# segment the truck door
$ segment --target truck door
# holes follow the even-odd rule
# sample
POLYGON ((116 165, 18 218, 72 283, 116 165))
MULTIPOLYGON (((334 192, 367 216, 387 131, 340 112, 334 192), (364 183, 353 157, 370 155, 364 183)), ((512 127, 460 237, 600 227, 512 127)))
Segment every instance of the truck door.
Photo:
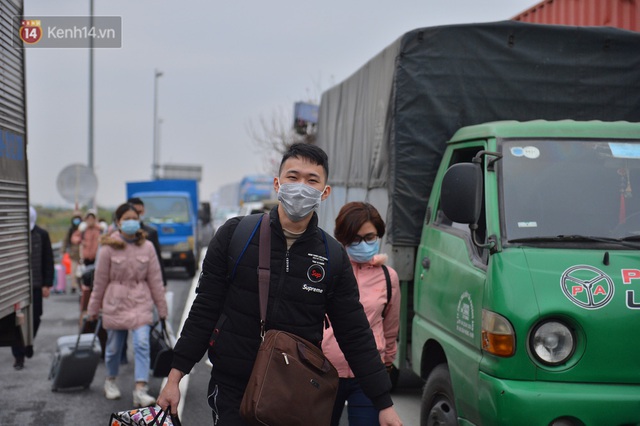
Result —
MULTIPOLYGON (((450 369, 458 415, 464 417, 464 412, 476 412, 477 399, 470 390, 476 389, 477 374, 480 361, 482 306, 487 271, 488 249, 480 248, 473 243, 469 226, 451 221, 439 208, 440 184, 443 173, 448 167, 457 163, 468 162, 485 147, 476 146, 453 151, 449 161, 442 165, 437 182, 432 192, 429 207, 434 219, 427 218, 418 252, 416 271, 415 308, 416 312, 413 328, 414 359, 420 359, 421 375, 425 380, 437 364, 448 363, 456 367, 450 369)), ((476 240, 484 243, 487 233, 485 204, 483 200, 476 240)))

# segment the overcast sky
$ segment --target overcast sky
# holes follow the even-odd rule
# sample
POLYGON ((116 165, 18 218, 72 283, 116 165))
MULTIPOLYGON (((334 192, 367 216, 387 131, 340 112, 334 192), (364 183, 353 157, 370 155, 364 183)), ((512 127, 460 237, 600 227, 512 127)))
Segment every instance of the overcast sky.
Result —
MULTIPOLYGON (((152 163, 154 68, 164 74, 158 81, 158 116, 163 120, 160 129, 160 162, 202 165, 201 198, 207 200, 221 185, 240 180, 245 174, 266 172, 261 152, 247 130, 262 117, 269 119, 279 111, 287 125, 291 119, 294 101, 319 100, 322 91, 345 79, 371 58, 406 32, 416 28, 447 24, 495 21, 508 19, 536 4, 536 0, 496 0, 346 1, 328 0, 304 2, 290 0, 221 2, 206 0, 161 1, 155 0, 95 0, 95 16, 122 16, 123 46, 119 49, 95 49, 95 115, 94 164, 98 181, 97 204, 113 208, 125 200, 125 181, 150 179, 152 163)), ((31 203, 73 207, 58 194, 56 179, 63 168, 72 163, 88 163, 88 73, 89 53, 87 49, 27 49, 27 71, 28 149, 31 203)), ((89 0, 25 0, 25 17, 89 15, 89 0)))

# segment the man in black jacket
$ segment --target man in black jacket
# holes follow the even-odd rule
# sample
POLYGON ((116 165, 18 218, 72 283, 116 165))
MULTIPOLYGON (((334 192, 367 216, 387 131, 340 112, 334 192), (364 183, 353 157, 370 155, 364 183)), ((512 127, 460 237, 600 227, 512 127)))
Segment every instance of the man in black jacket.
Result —
POLYGON ((133 205, 138 214, 140 218, 140 223, 141 227, 147 234, 146 239, 152 242, 156 252, 161 269, 162 278, 165 288, 167 284, 163 262, 161 255, 161 248, 159 242, 158 234, 155 228, 144 223, 143 218, 145 211, 144 203, 142 199, 138 197, 132 197, 127 200, 128 203, 133 205))
MULTIPOLYGON (((278 177, 274 178, 274 188, 278 194, 279 205, 270 212, 271 242, 271 269, 266 328, 288 331, 320 345, 326 313, 334 328, 337 339, 364 391, 380 412, 379 417, 381 426, 397 426, 402 424, 395 410, 389 393, 391 384, 379 354, 367 319, 359 299, 357 284, 346 252, 339 246, 340 259, 330 259, 328 246, 337 242, 317 226, 316 207, 329 196, 331 188, 327 186, 328 164, 326 153, 314 145, 294 144, 283 157, 278 177)), ((239 413, 240 404, 260 343, 260 326, 257 270, 259 233, 255 234, 240 260, 230 258, 229 245, 240 218, 233 218, 221 227, 210 244, 204 261, 196 297, 174 350, 174 359, 167 383, 158 399, 158 404, 165 409, 170 405, 175 414, 180 399, 179 382, 208 349, 213 365, 208 395, 215 425, 246 425, 239 413)))
MULTIPOLYGON (((48 299, 54 280, 54 265, 53 252, 49 235, 47 231, 36 225, 37 214, 34 208, 30 207, 31 251, 31 269, 33 302, 33 338, 35 339, 41 320, 43 312, 43 297, 48 299)), ((16 327, 16 343, 12 347, 12 353, 15 359, 14 366, 15 370, 23 370, 25 357, 30 358, 33 356, 33 346, 29 345, 25 346, 22 337, 22 333, 16 327)))

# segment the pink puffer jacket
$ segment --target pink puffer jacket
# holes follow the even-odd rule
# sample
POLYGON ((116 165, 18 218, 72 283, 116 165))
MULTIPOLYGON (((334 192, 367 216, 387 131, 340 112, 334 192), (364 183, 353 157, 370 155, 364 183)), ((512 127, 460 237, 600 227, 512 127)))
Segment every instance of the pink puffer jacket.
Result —
POLYGON ((134 243, 128 243, 124 241, 119 232, 115 232, 110 235, 102 237, 95 274, 93 289, 88 307, 89 316, 97 315, 102 308, 102 325, 106 329, 132 330, 146 324, 152 324, 153 318, 153 307, 155 303, 160 318, 166 318, 168 313, 160 267, 156 253, 152 243, 146 240, 143 236, 134 243))
MULTIPOLYGON (((374 256, 371 262, 366 264, 351 262, 358 285, 360 296, 360 301, 363 306, 375 338, 378 350, 385 365, 391 364, 396 357, 400 310, 400 296, 399 279, 396 271, 388 267, 392 288, 391 299, 384 318, 381 317, 387 303, 387 287, 384 273, 381 266, 388 257, 382 253, 374 256)), ((354 375, 336 341, 332 327, 328 327, 324 332, 322 347, 324 353, 338 371, 339 377, 344 378, 353 378, 354 375)))

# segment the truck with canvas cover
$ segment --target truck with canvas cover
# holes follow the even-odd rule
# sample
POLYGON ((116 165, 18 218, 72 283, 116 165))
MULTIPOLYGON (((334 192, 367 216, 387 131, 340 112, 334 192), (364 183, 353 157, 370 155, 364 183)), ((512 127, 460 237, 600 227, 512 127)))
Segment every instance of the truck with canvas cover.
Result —
POLYGON ((143 200, 145 207, 144 222, 157 229, 161 250, 161 257, 165 267, 184 267, 191 278, 195 275, 199 259, 200 245, 198 227, 198 215, 199 203, 198 184, 197 180, 179 179, 161 179, 151 181, 127 182, 127 198, 137 197, 143 200))
POLYGON ((2 76, 0 84, 0 346, 10 346, 18 339, 22 339, 26 345, 31 344, 33 332, 32 311, 32 293, 30 277, 30 240, 27 141, 24 50, 19 46, 13 47, 20 30, 20 18, 23 14, 23 1, 9 0, 0 4, 0 51, 0 75, 2 76))
POLYGON ((626 425, 639 423, 640 370, 637 359, 640 343, 635 337, 640 319, 640 203, 634 191, 640 183, 640 34, 612 28, 567 27, 507 22, 420 28, 403 35, 346 80, 322 94, 318 127, 318 144, 329 154, 332 195, 320 206, 321 227, 333 229, 335 217, 344 202, 365 200, 377 206, 388 225, 383 247, 401 280, 402 306, 398 366, 409 368, 425 380, 421 412, 422 425, 626 425))

